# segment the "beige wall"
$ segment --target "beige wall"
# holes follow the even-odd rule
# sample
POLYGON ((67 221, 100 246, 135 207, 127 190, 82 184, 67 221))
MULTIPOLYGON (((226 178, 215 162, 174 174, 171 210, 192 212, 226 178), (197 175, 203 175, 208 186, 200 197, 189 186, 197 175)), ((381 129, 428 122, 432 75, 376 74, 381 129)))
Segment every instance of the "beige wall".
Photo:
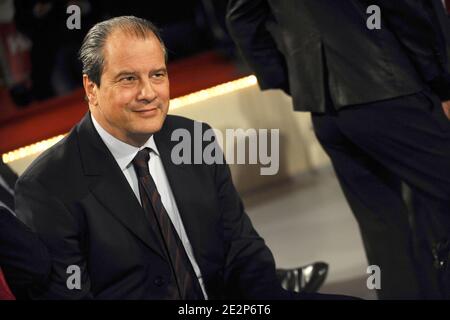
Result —
MULTIPOLYGON (((290 98, 278 90, 261 92, 258 87, 256 85, 209 99, 204 101, 181 107, 170 111, 170 113, 180 115, 210 124, 214 128, 222 131, 225 138, 225 129, 232 129, 241 128, 245 130, 251 128, 260 129, 279 129, 280 146, 279 169, 278 174, 271 176, 260 176, 260 165, 243 165, 231 164, 230 166, 237 189, 242 192, 248 191, 263 187, 268 184, 276 182, 322 166, 328 165, 329 161, 316 139, 311 128, 310 115, 306 113, 293 112, 290 98)), ((37 154, 9 163, 17 173, 21 174, 37 155, 37 154)), ((228 147, 225 142, 224 151, 228 147)))

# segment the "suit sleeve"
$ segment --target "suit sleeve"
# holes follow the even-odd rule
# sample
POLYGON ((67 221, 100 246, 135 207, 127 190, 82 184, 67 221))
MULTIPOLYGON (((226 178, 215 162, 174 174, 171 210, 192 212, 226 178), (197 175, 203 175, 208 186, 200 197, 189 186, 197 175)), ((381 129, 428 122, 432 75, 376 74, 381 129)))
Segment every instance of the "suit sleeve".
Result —
POLYGON ((82 231, 81 224, 61 201, 51 194, 37 180, 30 177, 23 177, 16 183, 16 215, 37 234, 49 251, 51 262, 51 271, 47 283, 30 291, 32 299, 91 299, 90 282, 87 272, 86 256, 82 247, 82 231), (74 271, 78 267, 80 272, 74 271))
POLYGON ((226 20, 230 34, 244 59, 249 65, 258 79, 259 86, 263 89, 281 89, 288 93, 290 92, 286 64, 284 57, 278 48, 275 41, 266 26, 270 22, 275 23, 269 6, 266 0, 230 0, 228 4, 226 20))
POLYGON ((295 294, 283 289, 276 275, 276 270, 274 258, 270 250, 254 228, 248 216, 244 210, 243 204, 233 184, 231 174, 228 165, 225 163, 214 165, 214 175, 223 224, 226 256, 226 263, 224 268, 225 296, 231 299, 291 299, 295 294))
POLYGON ((370 3, 377 4, 381 9, 382 20, 386 23, 389 29, 394 33, 405 49, 408 55, 415 65, 425 82, 427 82, 431 88, 443 101, 450 100, 450 75, 448 71, 447 50, 446 40, 439 22, 438 16, 432 5, 431 0, 377 0, 370 3))
POLYGON ((5 208, 0 207, 0 267, 3 269, 9 284, 14 291, 28 289, 29 287, 38 286, 46 283, 48 277, 50 272, 50 260, 48 251, 37 235, 5 208))

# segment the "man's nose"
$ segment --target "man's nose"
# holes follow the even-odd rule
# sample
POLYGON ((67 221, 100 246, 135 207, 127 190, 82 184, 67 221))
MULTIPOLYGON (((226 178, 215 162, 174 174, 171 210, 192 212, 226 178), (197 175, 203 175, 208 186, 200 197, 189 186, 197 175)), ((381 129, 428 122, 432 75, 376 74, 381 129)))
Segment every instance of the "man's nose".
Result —
POLYGON ((151 79, 146 79, 141 82, 140 92, 139 90, 138 100, 146 100, 149 102, 150 102, 155 99, 157 94, 153 87, 153 85, 150 80, 151 79))

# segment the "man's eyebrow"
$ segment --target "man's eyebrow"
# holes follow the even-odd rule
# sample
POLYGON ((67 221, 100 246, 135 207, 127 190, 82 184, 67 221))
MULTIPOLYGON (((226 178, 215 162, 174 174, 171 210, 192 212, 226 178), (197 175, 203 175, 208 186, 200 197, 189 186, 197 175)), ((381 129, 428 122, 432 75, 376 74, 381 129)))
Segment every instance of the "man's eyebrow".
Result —
POLYGON ((166 67, 160 67, 162 68, 158 68, 154 70, 153 69, 151 73, 156 74, 154 73, 159 73, 161 72, 166 73, 168 72, 166 67))
MULTIPOLYGON (((133 75, 135 76, 139 73, 134 71, 128 70, 122 70, 124 71, 120 71, 117 75, 115 75, 114 79, 117 79, 124 76, 128 76, 133 75)), ((168 72, 166 67, 162 67, 153 70, 149 73, 154 74, 164 72, 166 75, 168 72)))
POLYGON ((133 71, 125 70, 121 71, 113 78, 115 79, 125 76, 136 75, 137 73, 133 71))

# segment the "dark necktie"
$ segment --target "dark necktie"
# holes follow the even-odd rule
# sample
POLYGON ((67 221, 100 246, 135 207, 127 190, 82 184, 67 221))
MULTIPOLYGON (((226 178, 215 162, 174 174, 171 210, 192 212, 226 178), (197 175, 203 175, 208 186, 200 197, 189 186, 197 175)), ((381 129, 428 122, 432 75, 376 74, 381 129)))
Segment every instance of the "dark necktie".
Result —
MULTIPOLYGON (((150 157, 150 148, 143 148, 135 157, 132 162, 138 178, 139 189, 142 207, 147 215, 154 215, 157 222, 172 269, 173 274, 176 281, 178 294, 172 296, 185 300, 200 300, 204 298, 201 288, 183 245, 162 203, 160 195, 152 178, 149 171, 148 164, 150 157)), ((153 222, 155 219, 148 219, 153 222)))

